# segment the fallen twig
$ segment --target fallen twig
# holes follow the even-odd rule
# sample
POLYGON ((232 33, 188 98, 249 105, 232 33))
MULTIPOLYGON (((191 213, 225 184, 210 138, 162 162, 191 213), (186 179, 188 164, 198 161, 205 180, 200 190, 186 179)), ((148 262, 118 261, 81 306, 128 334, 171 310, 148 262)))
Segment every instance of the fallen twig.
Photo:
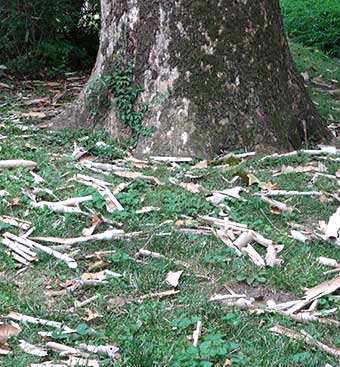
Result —
POLYGON ((302 330, 300 333, 287 328, 283 327, 280 325, 276 325, 270 329, 270 331, 277 334, 284 335, 292 339, 299 340, 303 340, 307 344, 317 348, 325 352, 326 353, 336 357, 340 357, 340 349, 332 347, 330 347, 318 341, 309 334, 302 330))

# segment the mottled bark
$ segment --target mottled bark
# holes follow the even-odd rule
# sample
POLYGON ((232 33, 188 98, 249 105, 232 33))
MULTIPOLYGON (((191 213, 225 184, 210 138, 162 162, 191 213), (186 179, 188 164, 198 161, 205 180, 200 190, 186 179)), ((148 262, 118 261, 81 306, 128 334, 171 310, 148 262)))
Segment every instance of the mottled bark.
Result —
MULTIPOLYGON (((148 104, 148 110, 143 121, 144 126, 152 127, 153 133, 151 137, 140 137, 136 150, 137 155, 195 155, 210 156, 221 151, 234 149, 286 150, 300 147, 306 137, 311 140, 320 141, 331 137, 306 93, 302 80, 297 74, 290 55, 282 24, 278 0, 102 0, 102 24, 99 49, 96 63, 91 76, 92 83, 110 72, 117 53, 134 63, 134 83, 145 87, 138 100, 148 104)), ((67 126, 87 128, 105 128, 117 139, 129 137, 132 132, 117 119, 114 103, 107 105, 107 98, 114 100, 103 87, 91 103, 95 103, 96 116, 85 101, 86 88, 74 104, 54 121, 54 126, 67 126)))

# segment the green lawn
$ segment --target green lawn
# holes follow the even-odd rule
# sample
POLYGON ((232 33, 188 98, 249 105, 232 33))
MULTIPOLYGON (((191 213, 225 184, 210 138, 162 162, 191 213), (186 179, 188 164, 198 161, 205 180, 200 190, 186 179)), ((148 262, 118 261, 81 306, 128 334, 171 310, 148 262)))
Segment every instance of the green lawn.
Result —
MULTIPOLYGON (((327 221, 339 204, 336 200, 327 201, 314 197, 282 197, 278 198, 299 211, 274 215, 268 205, 253 194, 261 190, 257 185, 244 186, 243 200, 229 199, 224 203, 230 208, 229 215, 231 220, 245 224, 284 248, 280 255, 283 261, 281 266, 258 268, 246 256, 238 257, 215 236, 180 232, 173 225, 175 221, 193 218, 195 224, 200 215, 218 216, 220 210, 205 200, 213 190, 222 190, 233 186, 228 180, 252 173, 263 182, 270 182, 283 190, 315 190, 333 193, 340 189, 334 181, 322 177, 311 183, 311 174, 305 173, 274 176, 272 172, 280 170, 283 165, 302 166, 313 160, 309 155, 303 154, 290 158, 271 159, 262 161, 258 158, 247 160, 227 169, 216 166, 194 171, 191 164, 180 164, 174 167, 164 164, 154 164, 142 169, 128 165, 131 170, 157 177, 165 185, 156 185, 141 179, 135 180, 116 196, 126 210, 108 213, 103 200, 93 189, 70 179, 78 172, 109 181, 111 189, 131 180, 113 175, 104 176, 85 169, 80 171, 71 155, 76 144, 85 148, 94 161, 112 163, 126 156, 126 151, 120 149, 103 133, 69 132, 51 132, 38 128, 45 121, 24 119, 21 114, 25 109, 18 98, 4 93, 0 97, 0 134, 7 137, 1 140, 0 159, 29 159, 38 163, 35 171, 46 181, 36 185, 28 169, 20 168, 3 170, 0 174, 0 190, 9 191, 0 204, 0 214, 29 220, 35 229, 31 236, 80 237, 83 229, 91 226, 92 218, 76 214, 56 214, 45 208, 36 210, 29 205, 33 194, 38 200, 56 201, 49 191, 33 192, 34 188, 49 189, 60 200, 92 194, 94 200, 81 205, 82 209, 100 214, 117 224, 127 233, 139 231, 144 234, 129 239, 102 241, 79 245, 67 251, 79 263, 76 270, 69 269, 65 264, 48 255, 39 255, 39 259, 22 273, 4 246, 0 245, 0 315, 5 316, 11 311, 64 323, 78 332, 64 336, 57 328, 48 340, 37 333, 54 330, 44 326, 22 324, 21 334, 8 340, 13 353, 0 357, 0 365, 8 367, 24 367, 47 360, 58 361, 58 353, 49 352, 49 357, 33 357, 19 349, 19 339, 42 346, 50 339, 74 347, 82 343, 99 345, 112 344, 120 348, 121 360, 115 363, 104 357, 100 359, 100 366, 159 367, 180 367, 239 366, 278 367, 338 365, 338 359, 303 343, 273 334, 270 330, 276 323, 298 331, 302 329, 326 344, 340 347, 340 339, 337 326, 312 323, 301 325, 280 314, 257 313, 227 307, 222 303, 208 301, 216 293, 226 293, 226 284, 237 292, 256 297, 259 307, 264 307, 264 299, 273 298, 281 302, 302 296, 305 287, 311 287, 335 275, 322 275, 328 268, 317 264, 317 257, 322 256, 340 259, 340 250, 319 239, 304 243, 290 238, 290 229, 315 230, 320 220, 327 221), (123 275, 96 287, 82 288, 53 298, 51 292, 61 290, 67 283, 93 268, 92 272, 107 269, 123 275), (142 296, 171 289, 165 280, 168 272, 183 270, 177 294, 163 298, 147 298, 141 301, 142 296), (167 258, 141 260, 134 255, 141 247, 162 254, 167 258), (180 182, 195 182, 202 186, 200 193, 194 194, 172 182, 175 177, 180 182), (202 321, 203 330, 197 347, 193 347, 191 337, 198 321, 202 321), (72 311, 75 301, 82 301, 96 295, 96 301, 72 311), (137 210, 147 206, 159 207, 160 211, 138 214, 137 210), (113 251, 109 256, 95 255, 96 251, 113 251), (91 312, 100 314, 97 318, 86 321, 91 312)), ((340 101, 313 82, 313 78, 321 75, 325 82, 339 87, 340 73, 337 61, 326 57, 322 53, 294 44, 292 49, 299 71, 309 73, 308 88, 321 113, 328 122, 340 120, 340 101)), ((318 310, 337 309, 331 318, 339 319, 339 299, 329 296, 320 301, 318 310)), ((319 161, 326 166, 326 173, 333 175, 339 170, 340 164, 329 159, 319 161)), ((0 223, 0 232, 18 233, 18 229, 0 223)), ((110 225, 103 223, 96 228, 96 234, 109 229, 110 225)), ((32 91, 22 90, 23 96, 34 97, 32 91)))

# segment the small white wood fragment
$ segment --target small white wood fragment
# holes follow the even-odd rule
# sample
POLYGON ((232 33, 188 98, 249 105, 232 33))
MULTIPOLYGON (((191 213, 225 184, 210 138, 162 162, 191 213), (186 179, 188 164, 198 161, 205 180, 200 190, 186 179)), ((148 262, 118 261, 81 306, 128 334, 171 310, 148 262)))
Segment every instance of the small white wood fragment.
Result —
POLYGON ((183 272, 184 271, 180 271, 174 272, 170 271, 167 275, 166 280, 167 283, 174 287, 177 287, 179 283, 179 280, 183 272))
POLYGON ((276 265, 280 265, 281 261, 278 259, 277 258, 277 252, 274 246, 271 245, 267 247, 267 249, 265 257, 265 261, 267 266, 272 267, 276 265))
POLYGON ((322 265, 328 266, 336 268, 339 267, 340 264, 334 259, 325 257, 319 257, 318 259, 318 263, 322 265))
POLYGON ((235 240, 233 244, 239 249, 241 250, 241 249, 254 242, 254 238, 252 232, 253 231, 244 231, 246 232, 242 232, 240 236, 235 240))
POLYGON ((304 243, 307 241, 308 241, 308 237, 306 237, 303 233, 299 232, 301 231, 291 230, 291 235, 293 239, 300 241, 304 243))
POLYGON ((19 340, 19 345, 22 350, 26 353, 31 355, 38 356, 42 357, 47 356, 48 353, 46 349, 43 349, 43 348, 29 343, 23 340, 19 340))
POLYGON ((202 331, 202 321, 198 321, 196 327, 196 328, 193 333, 193 346, 196 347, 198 346, 198 340, 201 335, 202 331))
POLYGON ((243 248, 242 251, 246 252, 251 260, 252 260, 254 264, 260 267, 264 267, 266 265, 264 260, 254 248, 249 244, 248 243, 247 247, 243 248))

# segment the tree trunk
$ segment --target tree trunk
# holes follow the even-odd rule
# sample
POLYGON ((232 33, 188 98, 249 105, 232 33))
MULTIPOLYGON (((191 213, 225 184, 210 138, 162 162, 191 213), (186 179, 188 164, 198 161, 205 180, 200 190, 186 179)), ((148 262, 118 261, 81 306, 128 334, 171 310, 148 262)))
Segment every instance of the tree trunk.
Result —
POLYGON ((117 140, 133 136, 138 139, 135 152, 137 156, 166 155, 212 156, 222 150, 253 149, 264 151, 296 149, 307 139, 318 142, 330 138, 330 134, 323 124, 306 92, 302 79, 298 76, 292 61, 283 29, 278 0, 105 0, 101 0, 102 17, 100 45, 95 66, 88 84, 76 102, 53 122, 54 127, 65 126, 79 128, 104 128, 117 140), (152 130, 151 136, 143 136, 141 125, 152 130), (145 112, 141 112, 140 102, 149 109, 145 112), (128 71, 128 65, 132 65, 132 71, 128 71), (143 90, 138 93, 138 86, 143 90))

